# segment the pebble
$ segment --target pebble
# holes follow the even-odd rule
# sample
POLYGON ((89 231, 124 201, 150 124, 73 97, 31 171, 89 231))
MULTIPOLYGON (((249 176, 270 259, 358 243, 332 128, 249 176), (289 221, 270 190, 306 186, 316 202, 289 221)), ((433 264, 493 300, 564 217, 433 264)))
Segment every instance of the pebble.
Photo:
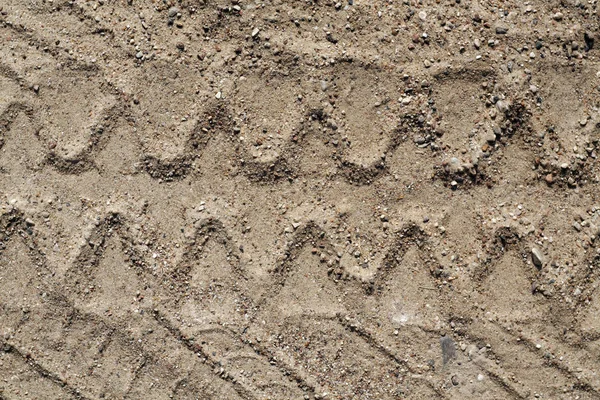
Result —
POLYGON ((496 27, 496 34, 506 34, 508 32, 508 28, 507 27, 503 27, 499 26, 500 27, 496 27))
POLYGON ((552 174, 548 174, 545 176, 545 180, 548 184, 552 184, 554 182, 554 178, 552 174))
POLYGON ((473 344, 469 344, 471 345, 468 345, 465 351, 468 356, 471 360, 477 356, 478 352, 478 347, 473 344))
POLYGON ((445 365, 452 359, 456 358, 456 350, 454 342, 451 337, 445 336, 440 337, 440 342, 442 350, 443 360, 443 364, 445 365))
POLYGON ((555 13, 552 17, 553 19, 557 21, 561 21, 563 18, 563 14, 560 12, 555 13))
POLYGON ((484 139, 489 143, 493 143, 496 141, 496 137, 495 133, 491 132, 487 132, 484 136, 484 139))
POLYGON ((256 27, 257 28, 254 28, 251 34, 251 35, 253 38, 257 37, 260 31, 260 29, 256 27))
POLYGON ((463 172, 461 170, 461 164, 459 159, 455 157, 452 157, 449 161, 448 165, 451 172, 455 173, 459 172, 463 172))
POLYGON ((421 135, 415 135, 413 139, 416 144, 419 145, 426 143, 426 138, 421 135))
POLYGON ((504 101, 501 100, 496 103, 497 110, 503 113, 505 113, 507 112, 509 108, 508 104, 504 101))
POLYGON ((177 16, 177 14, 181 11, 176 7, 170 7, 168 11, 168 17, 173 18, 177 16))
POLYGON ((425 68, 430 68, 432 65, 431 61, 426 59, 425 61, 424 59, 424 64, 425 68))
POLYGON ((536 247, 533 247, 531 251, 532 255, 532 261, 535 266, 539 269, 541 269, 543 265, 543 255, 541 251, 536 247))

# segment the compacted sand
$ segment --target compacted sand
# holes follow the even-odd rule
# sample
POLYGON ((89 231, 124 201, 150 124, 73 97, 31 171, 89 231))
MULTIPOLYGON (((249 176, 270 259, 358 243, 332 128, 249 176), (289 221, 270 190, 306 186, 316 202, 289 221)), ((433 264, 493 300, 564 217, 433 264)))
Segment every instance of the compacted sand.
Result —
POLYGON ((597 0, 370 0, 0 0, 0 399, 600 399, 600 169, 598 163, 600 132, 600 44, 597 0))

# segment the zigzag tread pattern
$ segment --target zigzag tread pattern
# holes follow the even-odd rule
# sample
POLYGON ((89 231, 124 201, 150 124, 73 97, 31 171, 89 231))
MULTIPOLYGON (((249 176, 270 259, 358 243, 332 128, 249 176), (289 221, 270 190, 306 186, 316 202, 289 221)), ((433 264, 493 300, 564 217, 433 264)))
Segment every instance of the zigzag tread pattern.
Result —
POLYGON ((596 4, 559 5, 564 14, 538 0, 526 5, 508 1, 500 18, 488 5, 470 2, 270 2, 257 6, 248 2, 132 1, 123 2, 32 1, 27 5, 8 0, 0 8, 0 352, 0 398, 70 398, 343 399, 600 398, 599 364, 598 210, 594 203, 598 176, 597 51, 590 26, 597 23, 596 4), (526 23, 554 31, 532 43, 526 23))
MULTIPOLYGON (((254 358, 254 363, 239 364, 256 368, 255 374, 270 370, 274 366, 284 374, 278 380, 289 379, 288 388, 281 393, 289 395, 291 390, 300 390, 311 395, 338 389, 327 386, 297 368, 301 358, 293 361, 276 347, 252 338, 273 336, 272 328, 256 323, 267 315, 262 311, 281 303, 277 299, 287 291, 287 281, 296 275, 297 259, 314 247, 336 259, 325 232, 312 223, 300 229, 289 244, 280 265, 273 273, 273 287, 265 292, 265 297, 255 300, 245 298, 247 312, 254 315, 244 326, 222 320, 211 328, 183 333, 189 330, 186 325, 177 326, 179 318, 167 315, 169 311, 147 306, 140 311, 139 323, 152 331, 161 329, 177 343, 183 343, 182 351, 190 354, 208 371, 212 370, 242 398, 263 398, 263 387, 248 386, 236 372, 236 365, 246 357, 214 358, 215 340, 237 342, 254 358)), ((82 247, 62 285, 44 288, 48 317, 53 321, 60 315, 66 318, 63 328, 76 334, 90 328, 97 332, 91 335, 100 339, 95 363, 102 364, 102 359, 111 356, 106 349, 113 343, 133 341, 123 329, 129 316, 91 314, 77 309, 85 304, 85 291, 77 290, 69 295, 75 302, 66 298, 57 291, 57 287, 93 287, 94 273, 102 259, 108 241, 117 234, 130 263, 146 287, 156 285, 156 291, 165 290, 164 297, 173 296, 170 284, 158 283, 143 259, 133 251, 132 239, 128 236, 126 217, 112 213, 97 224, 89 242, 82 247), (61 308, 65 314, 55 314, 61 308)), ((292 314, 276 324, 279 335, 290 336, 300 327, 305 340, 315 340, 309 329, 317 328, 318 334, 344 334, 347 345, 358 346, 353 352, 355 358, 366 349, 370 357, 382 357, 381 362, 396 370, 417 374, 419 365, 395 348, 397 344, 369 322, 368 311, 361 310, 360 303, 343 301, 341 310, 329 315, 318 316, 308 308, 300 309, 297 318, 292 314)), ((354 293, 350 300, 359 295, 378 298, 390 283, 385 280, 394 276, 391 271, 404 263, 403 258, 415 248, 419 254, 427 245, 427 234, 414 225, 401 229, 376 275, 371 281, 361 282, 347 274, 336 260, 330 268, 326 260, 313 256, 316 267, 322 270, 321 285, 330 281, 330 288, 354 293)), ((80 393, 81 398, 94 398, 93 391, 86 396, 84 391, 67 385, 63 377, 52 370, 46 361, 36 361, 35 354, 25 354, 17 348, 30 348, 28 328, 39 317, 22 319, 14 331, 16 337, 5 341, 4 352, 22 357, 36 373, 58 386, 66 387, 70 394, 80 393)), ((582 390, 598 395, 595 379, 586 378, 558 359, 547 359, 522 332, 518 337, 526 350, 548 367, 556 369, 567 383, 577 381, 582 390)), ((492 366, 475 358, 475 365, 508 395, 514 398, 527 398, 527 384, 535 386, 534 382, 522 382, 523 386, 516 386, 510 380, 513 366, 507 362, 492 366)), ((124 382, 122 393, 131 393, 137 377, 158 355, 152 345, 147 351, 141 345, 129 361, 132 372, 128 383, 124 382)), ((473 322, 459 325, 454 338, 475 341, 491 328, 495 336, 506 335, 515 339, 510 329, 497 325, 489 327, 473 322)), ((210 219, 198 225, 197 235, 202 238, 216 234, 216 241, 224 244, 231 255, 236 247, 220 222, 210 219)), ((13 212, 3 216, 2 222, 8 235, 3 238, 2 243, 10 243, 10 237, 29 227, 21 213, 13 212)), ((448 396, 437 381, 412 382, 404 375, 404 383, 409 391, 418 397, 423 389, 443 398, 448 396)), ((520 243, 514 234, 502 230, 497 233, 496 240, 501 250, 491 250, 489 268, 494 269, 503 254, 504 243, 520 243)), ((464 321, 473 317, 462 314, 461 305, 454 305, 451 297, 441 287, 438 296, 448 303, 450 314, 442 318, 447 321, 464 321)), ((423 263, 425 275, 437 286, 444 275, 440 273, 437 260, 432 259, 423 263)), ((442 334, 439 328, 415 325, 407 329, 429 341, 442 334)), ((189 276, 190 259, 184 257, 173 282, 186 282, 185 276, 189 276)), ((571 346, 562 339, 547 337, 553 347, 567 349, 571 346)), ((495 344, 493 356, 502 359, 503 345, 495 344)), ((32 246, 32 253, 43 266, 44 257, 32 246)), ((232 256, 232 269, 240 271, 238 257, 232 256)), ((475 270, 475 282, 485 281, 485 277, 475 270)), ((306 344, 283 341, 286 347, 306 344)), ((590 358, 581 347, 582 362, 590 358)), ((186 254, 192 255, 197 246, 193 245, 186 254)), ((117 349, 118 357, 123 357, 123 350, 117 349)), ((333 298, 344 296, 333 292, 333 298)), ((233 285, 225 280, 220 285, 233 285)), ((36 235, 33 230, 29 235, 34 239, 36 235)), ((177 290, 173 293, 187 293, 177 290)), ((212 281, 218 287, 218 281, 212 281)))

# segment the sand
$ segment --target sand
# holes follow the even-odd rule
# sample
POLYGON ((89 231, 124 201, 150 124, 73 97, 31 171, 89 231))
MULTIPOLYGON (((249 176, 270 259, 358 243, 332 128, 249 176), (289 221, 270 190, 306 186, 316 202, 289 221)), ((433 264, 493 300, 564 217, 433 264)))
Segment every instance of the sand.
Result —
POLYGON ((600 399, 600 290, 598 286, 600 217, 598 147, 600 141, 598 10, 596 1, 562 0, 285 1, 207 0, 0 0, 0 399, 600 399))

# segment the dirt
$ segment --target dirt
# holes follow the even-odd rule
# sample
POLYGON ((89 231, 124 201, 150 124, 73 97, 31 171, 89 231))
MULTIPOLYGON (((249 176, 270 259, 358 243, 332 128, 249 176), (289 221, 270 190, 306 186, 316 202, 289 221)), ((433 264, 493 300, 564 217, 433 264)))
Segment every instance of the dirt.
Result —
POLYGON ((565 0, 421 0, 387 1, 269 0, 0 0, 0 399, 600 399, 600 289, 599 112, 600 69, 597 1, 565 0))

